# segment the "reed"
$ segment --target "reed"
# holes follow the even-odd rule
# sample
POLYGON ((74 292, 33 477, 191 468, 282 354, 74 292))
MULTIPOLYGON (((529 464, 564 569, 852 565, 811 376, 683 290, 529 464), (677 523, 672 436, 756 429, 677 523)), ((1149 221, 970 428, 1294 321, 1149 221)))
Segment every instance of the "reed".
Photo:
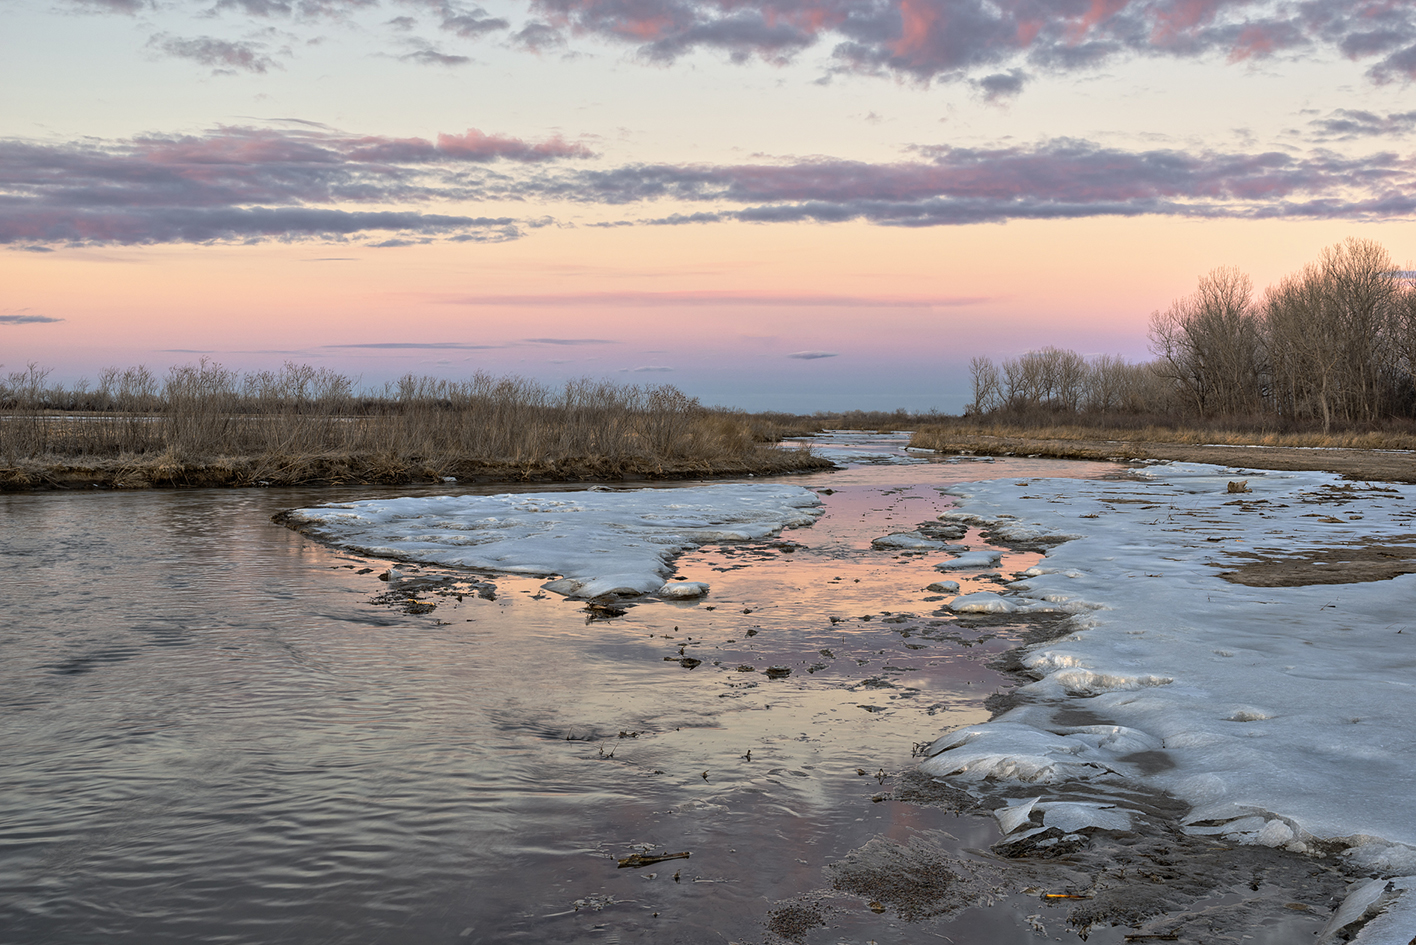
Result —
POLYGON ((172 368, 161 381, 146 368, 110 369, 92 386, 83 382, 70 390, 46 384, 49 372, 35 365, 0 378, 0 489, 84 482, 114 486, 284 484, 302 482, 402 482, 443 477, 573 479, 776 473, 830 466, 807 451, 766 447, 763 426, 738 412, 706 408, 671 385, 634 386, 581 378, 556 389, 525 378, 478 373, 463 381, 408 374, 373 391, 358 391, 354 379, 326 369, 288 362, 279 370, 242 374, 204 360, 172 368))

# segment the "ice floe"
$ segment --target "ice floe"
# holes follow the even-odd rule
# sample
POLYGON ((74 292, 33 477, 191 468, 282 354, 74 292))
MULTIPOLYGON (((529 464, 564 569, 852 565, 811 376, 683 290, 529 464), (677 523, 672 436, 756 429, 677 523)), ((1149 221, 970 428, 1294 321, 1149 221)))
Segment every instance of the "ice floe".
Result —
POLYGON ((872 540, 871 545, 878 550, 917 550, 924 551, 935 550, 955 552, 967 551, 966 546, 948 543, 944 541, 931 538, 918 531, 903 533, 895 533, 872 540))
POLYGON ((995 593, 989 592, 975 592, 957 597, 947 605, 951 611, 963 613, 987 613, 991 614, 1016 612, 1019 608, 1018 603, 1011 599, 1007 599, 995 593))
POLYGON ((709 584, 702 582, 680 581, 665 583, 659 590, 659 596, 669 599, 695 599, 706 595, 709 590, 709 584))
MULTIPOLYGON (((1416 575, 1404 574, 1356 583, 1326 583, 1333 553, 1375 546, 1416 549, 1416 486, 1350 483, 1319 472, 1271 472, 1163 463, 1125 480, 988 481, 956 487, 962 505, 952 519, 1010 536, 1077 536, 1056 546, 1003 594, 969 594, 952 601, 951 610, 987 612, 1001 602, 1018 613, 1044 602, 1073 612, 1066 635, 1024 651, 1023 663, 1042 678, 1017 690, 1023 704, 984 724, 951 733, 934 744, 921 768, 935 776, 1035 782, 1117 777, 1154 786, 1189 802, 1188 830, 1311 854, 1344 846, 1352 865, 1390 876, 1416 874, 1416 792, 1409 790, 1416 729, 1416 575), (1253 562, 1276 562, 1283 586, 1250 586, 1238 569, 1253 562), (1057 724, 1069 709, 1112 723, 1094 732, 1057 724), (1250 492, 1229 493, 1228 482, 1246 478, 1250 492)), ((1409 941, 1416 935, 1416 894, 1382 881, 1383 913, 1362 930, 1359 942, 1409 941), (1380 922, 1401 927, 1388 939, 1380 922)))
POLYGON ((1409 945, 1416 922, 1416 876, 1402 876, 1389 879, 1379 878, 1355 884, 1319 934, 1317 945, 1325 945, 1338 941, 1349 941, 1354 945, 1409 945), (1362 922, 1355 937, 1349 937, 1349 928, 1362 922))
POLYGON ((935 569, 943 571, 966 570, 976 570, 995 567, 1001 563, 1002 552, 996 551, 977 551, 963 553, 953 559, 935 565, 935 569))
POLYGON ((334 504, 285 512, 285 523, 323 541, 368 555, 456 567, 561 577, 545 585, 549 590, 575 597, 661 593, 664 597, 685 598, 702 596, 709 588, 701 582, 666 582, 675 556, 702 543, 761 539, 779 534, 783 528, 810 525, 823 513, 818 495, 802 487, 763 483, 613 491, 546 492, 523 494, 410 497, 334 504))

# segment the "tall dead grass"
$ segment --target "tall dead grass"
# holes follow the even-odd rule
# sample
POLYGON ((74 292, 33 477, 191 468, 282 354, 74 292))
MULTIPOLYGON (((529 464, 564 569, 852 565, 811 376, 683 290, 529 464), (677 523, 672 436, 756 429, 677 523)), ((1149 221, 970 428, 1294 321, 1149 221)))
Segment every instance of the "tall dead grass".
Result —
POLYGON ((334 371, 289 362, 279 371, 238 373, 206 361, 172 368, 162 380, 143 367, 105 371, 96 386, 47 387, 47 372, 34 365, 0 379, 0 461, 20 480, 88 471, 97 479, 143 484, 351 481, 395 482, 442 476, 598 478, 789 471, 830 465, 804 452, 764 447, 760 429, 744 414, 706 408, 671 385, 633 386, 582 378, 555 389, 526 378, 478 373, 461 382, 411 374, 371 391, 357 392, 355 381, 334 371))

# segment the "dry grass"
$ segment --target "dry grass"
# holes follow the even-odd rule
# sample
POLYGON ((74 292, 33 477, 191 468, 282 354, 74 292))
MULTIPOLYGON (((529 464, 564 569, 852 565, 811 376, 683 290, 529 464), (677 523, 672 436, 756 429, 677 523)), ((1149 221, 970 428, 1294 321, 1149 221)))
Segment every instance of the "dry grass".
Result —
POLYGON ((920 429, 912 438, 912 446, 946 452, 967 452, 996 455, 1020 455, 1098 461, 1136 460, 1192 462, 1235 467, 1284 470, 1325 470, 1355 479, 1416 482, 1416 465, 1407 451, 1416 447, 1416 441, 1409 424, 1393 422, 1385 429, 1326 434, 1300 431, 1276 433, 1149 426, 1123 429, 1113 427, 982 424, 963 421, 920 429))
POLYGON ((1165 426, 1150 424, 1133 427, 1096 427, 1067 424, 1046 425, 964 422, 953 424, 940 424, 922 427, 912 435, 911 446, 927 449, 947 450, 960 448, 955 445, 965 439, 980 438, 1018 439, 1128 443, 1159 443, 1197 445, 1261 446, 1283 448, 1320 448, 1361 450, 1416 449, 1416 430, 1408 423, 1392 423, 1388 428, 1324 432, 1320 430, 1279 432, 1275 431, 1165 426))
POLYGON ((115 372, 97 391, 45 389, 42 371, 13 376, 0 393, 0 490, 94 485, 122 488, 351 482, 396 483, 443 479, 568 480, 689 477, 781 473, 831 465, 806 451, 766 447, 761 427, 747 415, 705 408, 672 386, 638 387, 582 379, 555 390, 523 378, 478 374, 463 383, 410 375, 373 393, 355 393, 348 377, 289 363, 282 371, 240 375, 204 361, 172 370, 160 387, 144 369, 115 372))
POLYGON ((740 414, 751 426, 756 436, 764 442, 775 442, 789 438, 808 437, 829 430, 849 430, 879 432, 912 431, 923 426, 940 423, 943 418, 937 411, 920 414, 899 409, 894 411, 854 411, 820 412, 809 415, 790 414, 778 412, 762 412, 754 414, 740 414))

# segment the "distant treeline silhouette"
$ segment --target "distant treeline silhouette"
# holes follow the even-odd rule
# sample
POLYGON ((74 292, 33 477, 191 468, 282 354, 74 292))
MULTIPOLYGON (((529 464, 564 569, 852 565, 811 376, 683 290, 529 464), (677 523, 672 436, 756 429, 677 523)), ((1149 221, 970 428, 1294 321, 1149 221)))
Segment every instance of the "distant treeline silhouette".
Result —
POLYGON ((1256 297, 1249 278, 1232 267, 1219 268, 1199 280, 1197 291, 1152 316, 1149 330, 1154 361, 1133 364, 1110 354, 1088 359, 1072 351, 1049 347, 997 363, 979 356, 971 363, 972 397, 965 416, 1045 422, 1090 422, 1098 425, 1197 422, 1207 425, 1294 428, 1360 427, 1416 416, 1416 289, 1379 243, 1352 238, 1325 250, 1320 258, 1256 297))

